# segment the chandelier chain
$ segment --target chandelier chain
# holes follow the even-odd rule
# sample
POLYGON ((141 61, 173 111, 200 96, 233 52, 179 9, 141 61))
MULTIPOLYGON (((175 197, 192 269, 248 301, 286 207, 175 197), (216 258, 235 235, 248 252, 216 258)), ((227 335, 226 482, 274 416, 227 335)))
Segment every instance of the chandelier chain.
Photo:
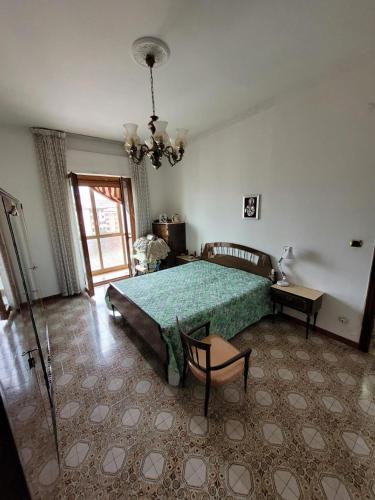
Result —
POLYGON ((151 65, 150 68, 150 77, 151 89, 152 107, 152 114, 155 115, 155 104, 154 91, 153 74, 153 70, 151 65))

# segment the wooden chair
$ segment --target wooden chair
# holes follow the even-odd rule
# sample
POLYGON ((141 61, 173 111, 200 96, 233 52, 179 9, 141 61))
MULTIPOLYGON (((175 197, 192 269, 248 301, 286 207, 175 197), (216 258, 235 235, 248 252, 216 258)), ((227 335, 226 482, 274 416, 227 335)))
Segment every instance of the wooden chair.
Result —
POLYGON ((185 385, 186 372, 188 367, 196 378, 205 383, 205 407, 204 405, 205 416, 207 416, 210 391, 211 385, 222 385, 233 381, 243 375, 244 379, 244 389, 246 393, 251 347, 241 352, 234 346, 219 335, 209 335, 210 325, 209 321, 192 329, 188 332, 183 331, 177 317, 176 319, 177 325, 179 331, 184 353, 184 363, 182 377, 182 386, 185 385), (199 341, 190 336, 197 331, 205 327, 205 337, 199 341))

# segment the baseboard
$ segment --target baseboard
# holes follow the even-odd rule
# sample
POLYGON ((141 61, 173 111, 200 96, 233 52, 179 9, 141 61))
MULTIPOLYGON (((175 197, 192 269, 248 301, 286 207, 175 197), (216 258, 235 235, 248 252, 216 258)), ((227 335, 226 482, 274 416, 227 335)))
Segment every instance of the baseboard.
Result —
POLYGON ((53 294, 55 295, 45 296, 47 297, 43 297, 40 299, 44 302, 52 301, 58 299, 58 298, 62 298, 62 295, 60 294, 53 294))
MULTIPOLYGON (((35 299, 34 300, 34 301, 38 301, 41 300, 42 302, 46 302, 55 300, 59 298, 63 298, 61 294, 56 294, 50 296, 42 297, 35 299)), ((24 301, 20 303, 20 306, 21 308, 26 307, 28 306, 28 302, 24 301)))
MULTIPOLYGON (((338 335, 334 333, 317 326, 316 326, 314 330, 328 337, 346 344, 359 350, 359 343, 345 338, 338 335)), ((306 322, 300 319, 290 315, 283 313, 279 313, 277 314, 300 325, 306 326, 306 322)), ((310 325, 310 332, 313 333, 314 331, 313 327, 310 325)))
MULTIPOLYGON (((40 297, 40 299, 34 299, 36 300, 40 300, 43 302, 48 302, 53 301, 57 299, 67 299, 78 296, 81 294, 76 294, 72 296, 63 296, 60 292, 59 294, 49 295, 51 296, 40 297)), ((27 302, 23 302, 22 301, 21 306, 27 306, 27 302)))
POLYGON ((84 291, 71 295, 67 296, 63 296, 60 292, 60 294, 50 295, 51 296, 42 297, 41 300, 45 302, 52 301, 58 299, 69 299, 80 296, 84 291))

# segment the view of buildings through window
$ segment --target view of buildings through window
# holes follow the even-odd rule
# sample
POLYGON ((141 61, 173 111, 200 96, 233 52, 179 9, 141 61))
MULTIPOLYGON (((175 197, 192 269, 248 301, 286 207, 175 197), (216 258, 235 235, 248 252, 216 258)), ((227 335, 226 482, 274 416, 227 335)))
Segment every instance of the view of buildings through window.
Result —
MULTIPOLYGON (((94 195, 96 210, 98 226, 100 234, 113 233, 119 233, 120 229, 117 206, 117 204, 115 203, 94 191, 94 195)), ((83 209, 83 213, 85 222, 86 230, 89 229, 88 234, 95 234, 95 225, 94 214, 90 199, 87 204, 83 209)), ((86 198, 90 198, 90 193, 87 193, 86 198)), ((86 187, 81 189, 91 190, 87 187, 86 187)))
POLYGON ((86 235, 89 253, 91 267, 93 275, 111 271, 118 271, 127 269, 128 265, 126 257, 125 236, 122 205, 111 200, 87 186, 79 186, 86 235))

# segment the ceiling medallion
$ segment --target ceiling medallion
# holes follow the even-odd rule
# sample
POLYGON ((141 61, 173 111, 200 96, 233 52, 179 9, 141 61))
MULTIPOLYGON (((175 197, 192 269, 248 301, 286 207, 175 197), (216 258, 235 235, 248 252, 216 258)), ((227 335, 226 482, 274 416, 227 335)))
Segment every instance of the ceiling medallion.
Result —
POLYGON ((138 125, 133 123, 128 123, 124 124, 125 132, 125 150, 128 154, 130 160, 137 164, 141 163, 145 155, 149 157, 154 168, 157 169, 162 165, 162 157, 167 158, 171 166, 182 160, 187 142, 186 138, 188 130, 180 128, 176 130, 176 138, 173 146, 166 130, 168 122, 164 121, 159 121, 159 117, 155 113, 155 105, 153 75, 153 69, 160 66, 166 62, 170 54, 170 50, 166 43, 157 38, 151 37, 143 37, 136 40, 132 46, 132 54, 135 61, 139 64, 149 68, 152 106, 151 122, 147 123, 152 135, 143 144, 137 134, 138 125))

